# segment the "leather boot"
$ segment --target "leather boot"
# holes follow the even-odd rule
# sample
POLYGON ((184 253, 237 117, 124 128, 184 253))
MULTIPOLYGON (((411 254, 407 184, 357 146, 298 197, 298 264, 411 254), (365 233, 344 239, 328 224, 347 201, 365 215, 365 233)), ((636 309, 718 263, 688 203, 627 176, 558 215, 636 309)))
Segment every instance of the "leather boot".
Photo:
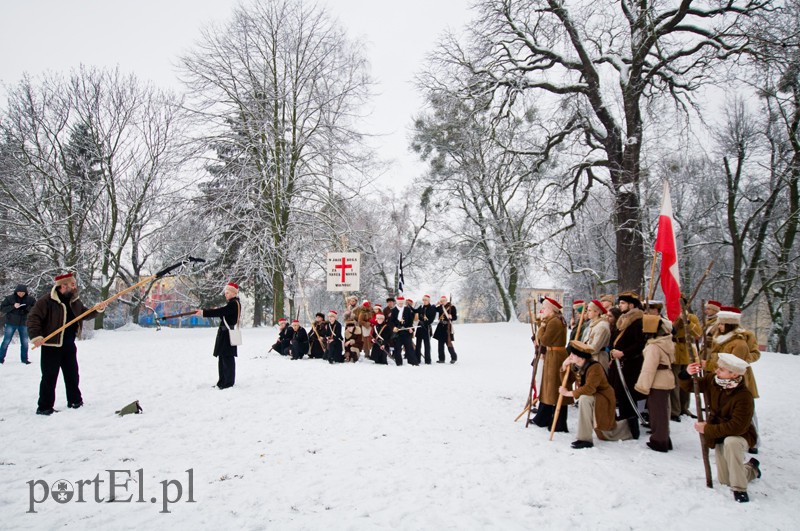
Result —
POLYGON ((553 417, 555 410, 555 406, 547 404, 544 404, 540 402, 538 408, 537 412, 532 421, 537 426, 549 429, 552 423, 553 417))

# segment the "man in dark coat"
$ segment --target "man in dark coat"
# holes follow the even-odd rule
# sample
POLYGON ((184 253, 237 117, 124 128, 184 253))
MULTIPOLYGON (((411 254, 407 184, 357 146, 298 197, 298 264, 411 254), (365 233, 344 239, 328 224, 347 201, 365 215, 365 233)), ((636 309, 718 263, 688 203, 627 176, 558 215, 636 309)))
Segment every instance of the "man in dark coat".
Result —
POLYGON ((228 304, 224 306, 212 309, 203 309, 197 310, 197 315, 203 317, 220 317, 220 325, 217 332, 213 354, 218 360, 218 368, 219 378, 216 385, 219 390, 226 389, 233 386, 235 382, 235 359, 237 355, 237 346, 231 344, 229 330, 235 328, 239 322, 241 307, 238 296, 239 286, 233 282, 229 282, 223 292, 228 304))
POLYGON ((323 329, 323 334, 327 345, 325 357, 330 364, 344 362, 342 324, 337 320, 338 314, 335 310, 328 311, 328 320, 323 329))
POLYGON ((415 350, 412 339, 413 331, 414 313, 413 309, 405 305, 405 298, 399 295, 396 300, 396 306, 392 310, 390 320, 390 325, 395 335, 394 342, 394 357, 397 365, 403 365, 401 349, 405 349, 406 357, 410 365, 415 366, 419 366, 419 359, 415 350))
POLYGON ((388 365, 387 358, 389 353, 393 335, 392 328, 386 320, 384 314, 379 312, 374 316, 375 322, 371 330, 372 344, 372 349, 370 357, 376 364, 388 365))
POLYGON ((309 358, 320 359, 324 358, 326 348, 326 344, 323 335, 323 329, 325 326, 325 315, 319 312, 315 314, 315 319, 312 323, 307 335, 310 347, 309 358))
POLYGON ((457 320, 457 308, 449 301, 446 296, 442 295, 436 307, 438 314, 438 322, 435 330, 433 336, 438 342, 438 359, 437 363, 445 363, 444 348, 446 344, 451 359, 450 364, 456 363, 457 359, 457 355, 453 345, 454 335, 452 323, 457 320))
POLYGON ((632 292, 625 292, 619 295, 618 307, 623 312, 616 323, 616 337, 611 337, 611 346, 610 354, 613 366, 609 368, 609 381, 615 390, 617 404, 619 409, 619 418, 626 419, 636 415, 636 406, 632 404, 625 391, 626 385, 634 401, 644 400, 644 396, 633 389, 638 379, 643 363, 643 350, 646 343, 642 326, 643 311, 638 295, 632 292), (620 370, 618 366, 620 364, 623 379, 620 378, 620 370))
MULTIPOLYGON (((35 347, 42 347, 40 364, 42 375, 40 386, 37 414, 48 415, 54 413, 55 393, 59 371, 62 372, 66 390, 68 408, 76 409, 84 405, 79 387, 79 371, 75 341, 81 330, 81 321, 74 323, 45 341, 46 337, 88 310, 80 300, 76 280, 72 272, 55 277, 55 282, 51 291, 37 300, 28 316, 27 325, 35 347)), ((96 304, 96 310, 84 315, 83 320, 92 319, 106 308, 106 302, 96 304)))
POLYGON ((300 326, 300 321, 296 319, 292 321, 291 326, 293 330, 293 335, 290 342, 290 346, 292 357, 291 359, 295 360, 302 359, 303 356, 309 352, 309 338, 305 329, 300 326))
POLYGON ((5 314, 5 323, 3 340, 0 346, 0 364, 4 363, 8 347, 13 337, 14 333, 18 333, 20 341, 20 357, 22 364, 30 364, 28 357, 29 337, 27 325, 27 317, 36 300, 28 294, 27 286, 23 284, 16 285, 15 292, 5 298, 0 305, 0 313, 5 314))
POLYGON ((430 304, 430 295, 424 295, 422 299, 422 303, 416 311, 418 318, 418 327, 415 332, 416 340, 416 350, 419 355, 422 351, 424 345, 424 358, 425 364, 431 364, 431 349, 430 340, 432 336, 432 325, 437 313, 436 308, 430 304))
POLYGON ((273 350, 284 356, 289 355, 291 352, 290 346, 292 337, 294 333, 292 327, 288 326, 288 322, 286 318, 281 318, 278 320, 279 332, 278 340, 272 345, 271 350, 273 350))

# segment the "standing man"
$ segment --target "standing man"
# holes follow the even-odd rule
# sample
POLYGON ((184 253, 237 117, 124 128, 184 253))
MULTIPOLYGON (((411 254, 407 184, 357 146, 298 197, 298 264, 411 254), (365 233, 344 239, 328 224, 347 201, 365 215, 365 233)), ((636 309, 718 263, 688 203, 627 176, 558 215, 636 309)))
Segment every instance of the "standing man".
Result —
POLYGON ((231 387, 235 384, 235 371, 236 367, 235 360, 238 348, 235 344, 231 346, 229 330, 235 328, 239 321, 241 312, 240 302, 238 296, 239 286, 233 282, 229 282, 222 292, 227 302, 225 306, 212 309, 198 309, 196 313, 197 317, 221 317, 216 337, 213 355, 218 358, 218 380, 216 387, 221 390, 231 387))
MULTIPOLYGON (((566 342, 566 326, 562 314, 562 307, 555 299, 544 297, 541 313, 541 322, 534 340, 535 346, 541 353, 544 363, 541 380, 540 404, 532 422, 539 427, 550 428, 553 422, 559 395, 559 388, 561 384, 561 368, 568 356, 565 346, 566 342)), ((566 397, 562 402, 555 431, 567 432, 567 417, 568 407, 574 400, 570 397, 566 397)))
MULTIPOLYGON (((84 405, 79 387, 79 370, 75 340, 80 333, 82 322, 79 321, 62 330, 46 342, 44 338, 89 309, 80 301, 76 279, 71 272, 55 277, 53 289, 36 301, 28 316, 27 325, 35 347, 42 347, 40 364, 42 375, 40 386, 37 415, 50 415, 54 412, 55 394, 59 371, 62 372, 66 391, 68 408, 77 409, 84 405)), ((87 314, 82 320, 93 319, 99 313, 105 310, 107 303, 103 302, 96 305, 97 310, 87 314)))
POLYGON ((616 323, 617 336, 611 338, 611 348, 610 353, 612 365, 617 365, 609 369, 609 381, 615 389, 620 418, 626 419, 636 415, 636 405, 632 404, 625 391, 626 386, 634 401, 642 400, 644 396, 635 391, 634 387, 639 377, 643 362, 643 350, 646 342, 643 331, 642 319, 644 315, 639 297, 636 293, 629 291, 619 295, 618 308, 622 313, 616 323))
POLYGON ((29 338, 27 324, 28 315, 36 300, 28 294, 27 286, 23 284, 16 285, 14 293, 6 297, 0 305, 0 313, 4 314, 6 318, 3 340, 0 349, 0 364, 4 363, 8 347, 12 339, 15 332, 19 334, 20 344, 20 357, 22 364, 29 364, 28 355, 29 338))
POLYGON ((445 363, 444 346, 447 345, 448 352, 450 353, 450 363, 453 364, 457 362, 457 355, 453 345, 454 335, 452 323, 457 319, 457 308, 449 301, 446 296, 442 295, 436 307, 438 314, 438 322, 435 330, 433 336, 437 341, 438 358, 437 363, 445 363))
POLYGON ((396 300, 396 307, 393 308, 391 313, 390 324, 395 335, 394 342, 394 349, 395 359, 398 365, 402 365, 402 358, 401 349, 405 349, 405 352, 408 363, 413 366, 419 366, 419 360, 412 341, 413 329, 414 313, 413 309, 405 305, 405 300, 403 296, 398 296, 396 300))
POLYGON ((432 325, 437 313, 436 308, 430 304, 430 296, 426 294, 422 298, 422 305, 416 310, 418 317, 418 327, 415 332, 416 340, 416 350, 418 354, 422 352, 422 348, 424 345, 424 360, 425 364, 431 364, 432 361, 430 352, 431 348, 430 340, 432 335, 432 325))

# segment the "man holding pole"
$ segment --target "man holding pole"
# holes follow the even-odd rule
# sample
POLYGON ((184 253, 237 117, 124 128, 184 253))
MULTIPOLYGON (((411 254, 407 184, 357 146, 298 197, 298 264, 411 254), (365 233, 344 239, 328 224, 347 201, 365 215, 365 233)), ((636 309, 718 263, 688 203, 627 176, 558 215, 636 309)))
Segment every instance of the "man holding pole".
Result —
MULTIPOLYGON (((46 337, 76 317, 88 311, 79 298, 76 279, 71 272, 55 277, 52 291, 37 300, 28 317, 27 324, 34 348, 42 347, 41 358, 41 367, 42 377, 40 385, 37 415, 50 415, 54 412, 55 394, 59 371, 62 371, 66 390, 68 407, 74 409, 83 406, 83 401, 79 386, 79 371, 75 341, 81 330, 81 321, 72 324, 45 342, 46 337)), ((103 302, 95 306, 96 310, 86 314, 82 320, 93 319, 98 312, 104 311, 107 303, 103 302)))
MULTIPOLYGON (((538 410, 532 422, 538 426, 546 428, 550 428, 554 418, 559 395, 559 389, 561 380, 560 373, 561 366, 568 355, 565 347, 566 341, 566 328, 562 315, 562 306, 554 299, 545 296, 542 305, 542 317, 535 341, 535 346, 541 350, 544 361, 544 365, 541 382, 540 403, 538 410)), ((573 404, 573 399, 568 396, 559 410, 558 423, 554 426, 555 431, 567 432, 567 406, 573 404)))

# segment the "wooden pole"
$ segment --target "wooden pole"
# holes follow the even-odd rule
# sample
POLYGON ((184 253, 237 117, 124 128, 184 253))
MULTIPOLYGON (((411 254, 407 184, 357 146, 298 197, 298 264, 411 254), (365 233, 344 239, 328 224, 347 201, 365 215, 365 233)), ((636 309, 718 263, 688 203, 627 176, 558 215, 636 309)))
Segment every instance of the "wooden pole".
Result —
MULTIPOLYGON (((535 347, 536 351, 532 365, 532 375, 530 387, 528 388, 526 404, 522 412, 515 418, 514 422, 517 422, 525 413, 530 411, 538 399, 538 395, 536 387, 536 375, 540 356, 538 347, 535 347)), ((533 337, 535 340, 536 334, 536 330, 534 324, 534 317, 531 311, 530 299, 528 299, 527 304, 531 327, 533 337)), ((528 427, 530 420, 530 416, 529 414, 525 426, 528 427)))
MULTIPOLYGON (((145 284, 159 277, 156 275, 151 275, 100 303, 96 304, 76 317, 52 332, 43 339, 43 343, 45 343, 50 339, 73 324, 78 322, 91 313, 97 310, 101 305, 106 304, 106 305, 116 299, 140 287, 145 284)), ((35 344, 32 349, 32 350, 37 348, 35 344)))
POLYGON ((651 267, 651 271, 649 289, 647 294, 647 298, 646 303, 654 297, 655 283, 655 272, 657 260, 657 251, 654 250, 652 263, 651 267))
MULTIPOLYGON (((559 393, 559 397, 557 403, 551 428, 549 440, 552 442, 554 434, 557 421, 560 415, 560 410, 563 400, 564 396, 559 393)), ((579 320, 578 331, 582 326, 586 310, 587 303, 586 305, 585 301, 582 307, 581 315, 579 320)), ((569 374, 569 369, 567 369, 562 380, 561 387, 566 387, 567 382, 569 374)))
MULTIPOLYGON (((713 488, 713 482, 708 449, 704 434, 699 434, 701 445, 702 455, 706 480, 706 484, 708 488, 713 488)), ((699 363, 698 354, 692 349, 688 339, 689 334, 688 313, 688 309, 686 304, 682 304, 681 318, 683 323, 687 352, 691 353, 694 359, 695 363, 699 363)), ((699 388, 699 373, 692 376, 693 390, 695 397, 697 413, 697 422, 704 422, 704 417, 703 410, 699 388)), ((705 274, 701 282, 705 279, 705 274)))

